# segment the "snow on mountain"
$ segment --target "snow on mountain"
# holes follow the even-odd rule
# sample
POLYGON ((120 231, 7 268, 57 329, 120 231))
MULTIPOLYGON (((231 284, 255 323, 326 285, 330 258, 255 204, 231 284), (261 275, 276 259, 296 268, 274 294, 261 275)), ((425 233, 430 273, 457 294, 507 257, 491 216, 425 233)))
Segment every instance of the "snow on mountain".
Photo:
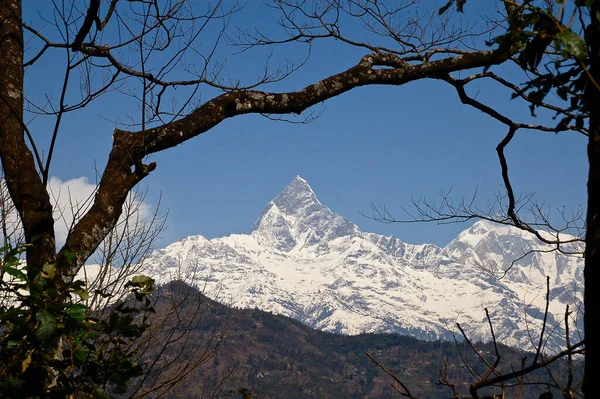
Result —
POLYGON ((546 275, 551 276, 551 301, 550 330, 554 332, 547 345, 548 350, 558 350, 564 342, 561 325, 566 303, 581 310, 583 261, 581 257, 561 255, 551 251, 532 235, 510 226, 497 226, 488 222, 476 222, 443 249, 432 244, 412 245, 395 238, 360 231, 355 224, 322 205, 307 182, 299 176, 266 206, 249 234, 237 234, 209 240, 201 236, 191 236, 154 252, 148 262, 150 273, 161 283, 177 278, 191 279, 215 300, 238 307, 254 307, 295 318, 314 328, 345 334, 368 332, 396 332, 427 340, 450 339, 457 331, 454 323, 459 322, 473 340, 491 340, 484 309, 488 308, 499 342, 529 350, 539 333, 545 303, 546 275))

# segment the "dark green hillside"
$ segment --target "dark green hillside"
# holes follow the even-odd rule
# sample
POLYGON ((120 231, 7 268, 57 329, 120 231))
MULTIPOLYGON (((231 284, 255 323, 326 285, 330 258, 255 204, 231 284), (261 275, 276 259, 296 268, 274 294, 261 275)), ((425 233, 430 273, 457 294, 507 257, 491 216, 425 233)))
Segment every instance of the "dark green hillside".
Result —
MULTIPOLYGON (((479 371, 484 371, 481 363, 465 345, 446 342, 423 342, 409 337, 379 334, 364 334, 356 336, 341 336, 314 330, 292 319, 256 310, 232 309, 200 297, 210 305, 195 329, 194 339, 199 346, 215 331, 215 325, 227 335, 216 356, 187 379, 170 397, 185 398, 209 397, 214 394, 220 398, 242 398, 227 392, 246 388, 257 398, 400 398, 391 386, 391 380, 364 353, 368 352, 396 373, 414 395, 423 398, 452 398, 449 388, 437 384, 446 357, 448 365, 448 378, 457 385, 460 392, 467 394, 468 383, 474 379, 462 362, 458 349, 462 350, 466 360, 479 371)), ((519 368, 524 354, 502 347, 503 369, 519 368)), ((537 398, 541 391, 536 387, 526 387, 526 398, 537 398)), ((480 351, 492 357, 493 345, 479 345, 480 351)), ((536 378, 547 381, 547 373, 539 373, 536 378)))

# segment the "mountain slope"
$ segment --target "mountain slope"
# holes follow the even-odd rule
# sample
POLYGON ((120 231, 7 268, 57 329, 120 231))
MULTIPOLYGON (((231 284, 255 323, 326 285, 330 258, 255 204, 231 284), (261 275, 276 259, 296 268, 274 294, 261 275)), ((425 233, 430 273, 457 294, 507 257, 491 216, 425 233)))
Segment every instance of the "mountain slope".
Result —
MULTIPOLYGON (((168 303, 163 309, 160 298, 156 307, 159 320, 163 317, 161 310, 170 308, 171 298, 199 301, 207 309, 191 332, 190 347, 204 346, 216 331, 223 331, 225 338, 213 358, 194 372, 177 388, 169 391, 169 398, 223 397, 240 399, 239 395, 222 395, 245 387, 257 398, 318 398, 322 399, 333 398, 398 398, 399 394, 391 386, 392 380, 364 354, 368 352, 395 373, 417 398, 447 398, 452 396, 449 388, 436 384, 439 379, 439 371, 447 365, 448 379, 453 382, 461 395, 468 395, 468 384, 475 381, 463 361, 481 373, 485 373, 485 365, 478 361, 468 345, 437 341, 426 342, 393 334, 366 334, 347 336, 327 333, 312 329, 292 319, 253 309, 231 309, 188 292, 185 284, 173 283, 158 289, 159 297, 168 303)), ((507 372, 520 367, 524 353, 500 346, 502 361, 496 371, 507 372)), ((525 385, 520 397, 537 398, 544 386, 525 385)), ((566 361, 551 364, 555 376, 564 386, 566 361)), ((527 381, 550 382, 546 369, 528 376, 527 381)), ((494 351, 491 344, 478 344, 477 349, 491 361, 494 351)), ((582 368, 578 361, 574 365, 576 382, 580 379, 582 368)), ((506 397, 515 397, 519 386, 505 391, 506 397)), ((500 389, 489 389, 480 393, 490 395, 499 393, 500 389)), ((167 349, 163 358, 168 362, 173 353, 167 349)))
POLYGON ((565 340, 559 325, 567 302, 572 309, 581 308, 582 258, 573 256, 569 257, 550 252, 534 252, 548 249, 529 234, 510 227, 497 227, 486 222, 476 222, 443 249, 431 244, 417 245, 407 244, 396 238, 361 232, 355 224, 321 204, 307 182, 299 176, 268 204, 249 234, 237 234, 209 240, 201 236, 188 237, 153 253, 148 263, 152 275, 161 283, 182 277, 193 278, 209 297, 237 307, 259 309, 291 317, 317 329, 344 334, 358 334, 364 332, 394 332, 428 340, 451 339, 458 321, 473 339, 487 341, 491 338, 484 309, 489 309, 498 339, 505 344, 530 350, 539 330, 545 295, 546 275, 551 276, 552 297, 549 324, 555 329, 546 349, 558 350, 565 340), (508 267, 519 258, 514 267, 508 267), (505 277, 498 279, 508 269, 505 277))

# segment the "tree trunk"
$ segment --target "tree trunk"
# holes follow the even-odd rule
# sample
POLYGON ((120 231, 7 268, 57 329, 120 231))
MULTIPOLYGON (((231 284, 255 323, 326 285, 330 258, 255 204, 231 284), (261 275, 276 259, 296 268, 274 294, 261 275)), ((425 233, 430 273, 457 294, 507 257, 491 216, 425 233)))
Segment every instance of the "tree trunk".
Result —
POLYGON ((600 337, 600 319, 598 315, 598 308, 600 304, 600 291, 595 287, 595 283, 600 281, 599 273, 600 259, 600 85, 600 23, 595 16, 600 14, 600 1, 595 1, 591 8, 591 24, 587 27, 586 38, 590 51, 590 82, 585 93, 587 106, 590 112, 589 139, 587 152, 589 160, 588 195, 586 226, 586 241, 584 279, 584 308, 585 358, 583 390, 585 397, 590 398, 595 397, 594 371, 600 358, 598 337, 600 337))
POLYGON ((25 128, 23 116, 23 84, 24 80, 23 59, 24 47, 21 20, 21 0, 0 0, 0 156, 8 190, 21 219, 27 244, 34 244, 27 249, 27 270, 30 280, 34 280, 46 262, 54 263, 56 253, 52 209, 49 196, 37 170, 34 157, 25 140, 25 128))
POLYGON ((592 398, 594 394, 593 383, 595 364, 600 356, 597 339, 600 335, 600 320, 598 316, 598 307, 600 303, 600 291, 594 286, 595 282, 600 281, 599 273, 600 257, 600 110, 596 105, 596 110, 592 112, 590 120, 590 136, 588 145, 589 167, 590 165, 588 184, 588 206, 586 222, 586 241, 584 276, 584 309, 585 358, 583 390, 585 397, 592 398))
MULTIPOLYGON (((48 287, 43 287, 39 283, 43 266, 47 263, 54 263, 56 254, 52 208, 47 190, 40 177, 34 156, 25 139, 26 128, 23 117, 24 70, 23 65, 24 50, 21 0, 0 0, 0 155, 6 183, 9 193, 22 222, 26 243, 31 245, 27 247, 26 257, 31 301, 29 317, 27 321, 33 337, 36 326, 37 307, 44 302, 35 298, 41 296, 48 287)), ((24 375, 27 396, 42 396, 45 388, 54 374, 44 362, 57 346, 58 338, 41 342, 38 348, 30 354, 31 362, 24 375)), ((55 281, 60 283, 60 278, 55 281)))

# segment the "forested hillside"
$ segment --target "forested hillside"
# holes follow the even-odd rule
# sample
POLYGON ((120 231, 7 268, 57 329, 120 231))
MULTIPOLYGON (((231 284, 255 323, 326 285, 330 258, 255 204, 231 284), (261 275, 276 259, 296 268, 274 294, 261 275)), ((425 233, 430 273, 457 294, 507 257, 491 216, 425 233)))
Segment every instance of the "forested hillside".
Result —
MULTIPOLYGON (((256 310, 233 309, 216 303, 198 293, 190 294, 192 288, 180 283, 174 283, 159 290, 162 295, 185 295, 188 301, 203 300, 206 310, 197 321, 193 336, 197 345, 203 345, 217 334, 225 333, 225 339, 213 358, 187 378, 183 384, 172 392, 172 397, 183 398, 214 397, 242 398, 236 392, 243 388, 251 392, 255 398, 400 398, 391 385, 392 380, 366 356, 366 351, 396 374, 415 396, 426 398, 448 398, 452 396, 449 387, 438 384, 446 358, 448 382, 456 383, 458 391, 465 394, 473 378, 464 361, 481 373, 486 369, 466 343, 426 342, 398 335, 366 334, 354 336, 344 336, 314 330, 292 319, 256 310)), ((500 352, 503 358, 501 370, 507 371, 510 367, 518 369, 525 354, 500 346, 500 352)), ((477 347, 482 354, 493 361, 493 344, 482 344, 477 347)), ((539 397, 541 387, 524 386, 525 397, 539 397)), ((528 381, 549 381, 548 371, 528 376, 528 381)), ((159 299, 156 307, 159 314, 161 308, 159 299)), ((555 378, 567 374, 555 372, 555 378)))

